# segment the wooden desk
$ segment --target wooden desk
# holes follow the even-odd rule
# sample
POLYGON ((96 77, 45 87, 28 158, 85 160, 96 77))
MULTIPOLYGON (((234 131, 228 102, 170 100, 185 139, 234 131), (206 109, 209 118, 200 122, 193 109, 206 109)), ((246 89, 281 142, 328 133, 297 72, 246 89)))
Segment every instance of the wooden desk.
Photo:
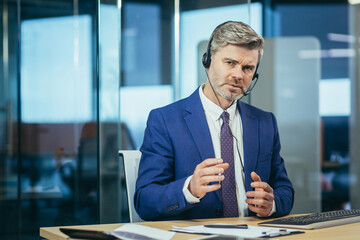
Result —
MULTIPOLYGON (((358 239, 360 235, 360 223, 355 223, 344 225, 314 230, 305 230, 304 234, 276 237, 281 240, 294 239, 292 240, 307 239, 315 240, 322 239, 333 239, 340 240, 358 239)), ((165 230, 169 230, 172 229, 172 225, 180 226, 182 227, 220 222, 225 223, 240 224, 257 225, 257 223, 262 221, 264 221, 254 217, 248 217, 244 218, 235 218, 207 219, 179 221, 169 221, 147 222, 136 223, 165 230)), ((60 232, 59 227, 45 227, 40 229, 40 236, 52 240, 64 240, 69 239, 66 235, 60 232)), ((75 228, 91 230, 112 231, 123 224, 102 224, 100 225, 92 225, 70 226, 66 226, 69 228, 75 228)), ((189 234, 183 233, 176 233, 172 239, 172 240, 189 239, 204 236, 204 235, 189 234)))

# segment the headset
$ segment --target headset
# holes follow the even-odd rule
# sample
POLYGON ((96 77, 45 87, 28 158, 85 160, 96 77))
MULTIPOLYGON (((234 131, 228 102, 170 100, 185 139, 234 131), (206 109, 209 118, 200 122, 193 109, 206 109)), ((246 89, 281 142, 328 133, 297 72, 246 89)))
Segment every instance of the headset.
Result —
POLYGON ((203 55, 202 59, 202 63, 205 68, 209 68, 210 67, 211 59, 211 54, 210 50, 213 39, 213 37, 212 35, 208 43, 206 52, 203 55))
MULTIPOLYGON (((203 55, 202 59, 202 63, 204 67, 205 68, 209 68, 211 63, 211 50, 210 52, 212 42, 213 40, 213 35, 212 35, 207 46, 207 50, 206 51, 203 55)), ((252 80, 251 84, 246 92, 245 91, 243 96, 245 96, 249 95, 252 90, 256 84, 259 77, 259 74, 257 73, 260 62, 261 61, 259 61, 256 67, 252 80)))

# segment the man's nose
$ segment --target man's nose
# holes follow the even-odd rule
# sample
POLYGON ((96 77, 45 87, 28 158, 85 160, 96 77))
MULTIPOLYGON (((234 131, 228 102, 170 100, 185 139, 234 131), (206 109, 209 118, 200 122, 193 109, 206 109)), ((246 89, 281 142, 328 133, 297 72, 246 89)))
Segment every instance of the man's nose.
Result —
POLYGON ((239 65, 239 66, 234 67, 232 73, 232 77, 237 80, 242 80, 244 78, 244 74, 245 74, 243 70, 242 66, 239 65))

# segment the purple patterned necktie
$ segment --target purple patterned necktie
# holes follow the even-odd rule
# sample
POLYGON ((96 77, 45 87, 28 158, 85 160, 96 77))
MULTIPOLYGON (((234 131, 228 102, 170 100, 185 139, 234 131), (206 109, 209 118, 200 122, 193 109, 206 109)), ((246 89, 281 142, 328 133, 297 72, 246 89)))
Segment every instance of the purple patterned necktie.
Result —
POLYGON ((234 160, 233 141, 233 137, 229 125, 229 113, 224 111, 221 115, 223 122, 221 129, 220 137, 221 147, 221 156, 224 162, 229 164, 229 168, 223 173, 225 177, 223 182, 222 180, 222 191, 223 209, 223 213, 224 217, 239 217, 238 208, 236 193, 235 181, 234 160))

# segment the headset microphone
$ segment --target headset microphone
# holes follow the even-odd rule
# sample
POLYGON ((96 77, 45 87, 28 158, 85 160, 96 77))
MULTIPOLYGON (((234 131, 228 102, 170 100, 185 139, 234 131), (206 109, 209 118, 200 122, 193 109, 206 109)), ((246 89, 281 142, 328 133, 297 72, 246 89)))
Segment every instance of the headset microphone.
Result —
POLYGON ((257 72, 257 67, 253 78, 252 81, 251 85, 248 87, 247 92, 246 90, 243 94, 243 96, 246 96, 250 94, 252 90, 255 86, 257 82, 259 75, 257 72))

